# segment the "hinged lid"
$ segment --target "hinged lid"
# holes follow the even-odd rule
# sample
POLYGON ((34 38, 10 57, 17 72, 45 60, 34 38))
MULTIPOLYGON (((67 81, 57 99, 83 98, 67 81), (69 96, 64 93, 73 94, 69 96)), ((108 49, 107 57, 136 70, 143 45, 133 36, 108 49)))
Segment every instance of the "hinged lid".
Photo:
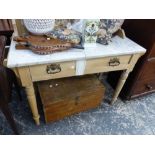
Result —
POLYGON ((60 102, 66 99, 67 99, 71 100, 76 98, 78 96, 86 96, 86 97, 90 94, 95 93, 100 87, 100 89, 104 89, 102 84, 101 83, 95 75, 88 75, 90 76, 75 77, 59 79, 51 80, 42 82, 38 82, 38 86, 43 105, 46 106, 60 102))

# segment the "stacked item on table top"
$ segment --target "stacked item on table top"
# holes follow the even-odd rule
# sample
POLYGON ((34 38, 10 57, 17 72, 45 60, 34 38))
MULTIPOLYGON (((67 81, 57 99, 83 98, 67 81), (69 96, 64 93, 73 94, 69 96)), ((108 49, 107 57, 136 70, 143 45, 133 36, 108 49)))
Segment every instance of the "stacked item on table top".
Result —
POLYGON ((26 36, 15 37, 14 40, 20 43, 15 47, 18 49, 29 49, 38 54, 48 54, 56 52, 58 52, 66 50, 70 48, 77 48, 84 49, 84 41, 87 43, 100 43, 104 45, 108 45, 111 40, 113 34, 120 29, 124 21, 123 19, 101 19, 95 20, 73 19, 55 19, 57 20, 51 19, 24 19, 24 24, 26 28, 30 33, 26 36))
POLYGON ((51 53, 63 51, 73 47, 77 47, 77 49, 80 43, 81 45, 82 36, 81 38, 81 33, 76 31, 77 30, 70 29, 66 27, 61 28, 59 27, 58 29, 58 25, 55 24, 55 20, 39 19, 24 19, 24 24, 26 28, 29 32, 29 34, 25 36, 19 36, 14 37, 14 41, 18 42, 17 46, 16 44, 16 49, 29 49, 33 51, 34 53, 46 55, 44 54, 51 54, 51 53))

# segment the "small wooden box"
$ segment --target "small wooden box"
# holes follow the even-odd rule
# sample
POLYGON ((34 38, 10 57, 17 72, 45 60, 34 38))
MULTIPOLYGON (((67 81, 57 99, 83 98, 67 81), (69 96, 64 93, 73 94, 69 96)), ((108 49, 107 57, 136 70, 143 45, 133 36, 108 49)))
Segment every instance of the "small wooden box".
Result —
POLYGON ((88 75, 90 76, 76 77, 58 79, 41 82, 38 83, 38 87, 42 102, 44 111, 45 119, 47 123, 53 121, 59 120, 67 116, 84 111, 88 110, 89 109, 97 107, 101 102, 104 96, 105 89, 103 85, 97 78, 95 75, 88 75))

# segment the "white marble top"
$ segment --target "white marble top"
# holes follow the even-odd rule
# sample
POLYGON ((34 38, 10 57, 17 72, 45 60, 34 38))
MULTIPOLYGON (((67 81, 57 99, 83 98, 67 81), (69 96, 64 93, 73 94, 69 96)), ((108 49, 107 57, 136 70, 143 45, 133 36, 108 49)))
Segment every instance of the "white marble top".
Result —
POLYGON ((43 64, 52 63, 68 61, 77 60, 85 59, 85 55, 83 51, 84 50, 74 49, 70 49, 66 51, 58 53, 55 53, 47 55, 40 55, 36 54, 29 50, 16 50, 15 48, 15 44, 17 44, 13 41, 12 40, 8 56, 7 67, 11 68, 18 67, 28 66, 32 65, 43 64))
POLYGON ((127 38, 125 38, 123 39, 117 36, 116 35, 113 39, 112 37, 112 42, 108 45, 102 45, 97 43, 96 45, 91 47, 89 46, 85 47, 85 49, 77 49, 73 48, 68 50, 64 52, 56 53, 48 55, 39 55, 35 54, 29 50, 16 50, 15 47, 15 42, 13 41, 12 40, 11 44, 8 56, 7 66, 10 68, 27 66, 41 64, 53 63, 58 62, 70 61, 75 60, 79 60, 95 58, 113 56, 120 55, 124 55, 138 53, 145 53, 146 49, 142 47, 136 43, 127 38))
POLYGON ((96 58, 103 57, 113 56, 120 55, 124 55, 138 53, 145 53, 146 51, 146 49, 129 39, 130 38, 125 37, 124 39, 119 37, 120 36, 116 36, 112 38, 112 43, 111 41, 108 45, 96 44, 96 46, 92 47, 85 45, 87 46, 85 50, 86 59, 96 58))

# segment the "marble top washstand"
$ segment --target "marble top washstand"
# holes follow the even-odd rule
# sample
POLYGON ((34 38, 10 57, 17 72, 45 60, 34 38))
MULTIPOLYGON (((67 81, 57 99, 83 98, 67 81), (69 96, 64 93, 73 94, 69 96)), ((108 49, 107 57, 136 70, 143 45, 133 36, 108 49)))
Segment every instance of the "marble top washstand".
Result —
POLYGON ((47 55, 39 55, 35 54, 30 50, 16 50, 15 45, 17 43, 12 40, 11 45, 9 51, 7 62, 7 66, 16 70, 18 74, 22 85, 25 89, 30 106, 33 117, 37 125, 40 125, 39 114, 36 99, 35 89, 33 83, 34 82, 66 77, 83 75, 90 74, 94 74, 102 72, 106 72, 120 70, 124 70, 121 75, 119 81, 115 90, 112 98, 111 103, 112 104, 116 101, 123 86, 129 74, 132 70, 136 63, 139 58, 145 53, 146 49, 142 47, 136 43, 127 38, 128 37, 120 38, 119 36, 115 36, 109 44, 110 45, 104 45, 96 43, 97 44, 85 44, 85 49, 77 49, 73 48, 66 51, 47 55), (53 63, 59 63, 65 69, 55 75, 47 73, 47 66, 44 64, 51 64, 53 63), (99 59, 107 56, 109 63, 113 56, 118 58, 125 59, 121 56, 126 56, 126 54, 128 58, 125 63, 119 65, 115 65, 116 67, 112 65, 108 65, 108 63, 101 62, 107 59, 99 59), (65 66, 63 62, 69 61, 75 61, 71 63, 64 63, 69 65, 65 66), (85 61, 89 59, 91 61, 85 61))
POLYGON ((16 50, 15 47, 16 42, 12 41, 11 44, 8 56, 7 65, 7 67, 11 68, 27 66, 52 63, 68 61, 81 60, 96 58, 112 56, 116 56, 123 55, 139 53, 145 53, 146 51, 146 49, 142 47, 128 38, 127 37, 123 38, 118 37, 120 36, 116 36, 112 38, 112 43, 111 41, 109 45, 104 45, 96 43, 96 45, 91 47, 92 46, 85 46, 85 49, 77 49, 73 48, 63 52, 46 55, 38 55, 29 50, 16 50))

